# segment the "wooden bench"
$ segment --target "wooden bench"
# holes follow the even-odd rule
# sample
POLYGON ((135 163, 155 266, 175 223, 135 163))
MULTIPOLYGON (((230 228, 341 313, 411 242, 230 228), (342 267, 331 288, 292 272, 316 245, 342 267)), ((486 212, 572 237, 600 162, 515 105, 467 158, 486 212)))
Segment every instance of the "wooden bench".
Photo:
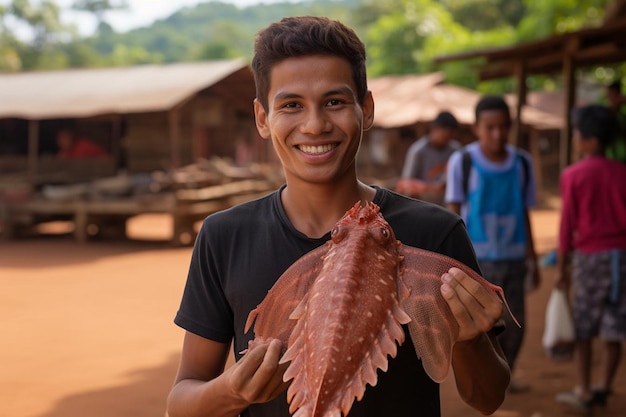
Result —
POLYGON ((19 237, 24 231, 44 221, 57 220, 68 220, 74 223, 74 236, 78 242, 85 242, 93 235, 108 238, 123 238, 126 234, 126 222, 128 218, 141 214, 156 213, 168 214, 172 216, 173 222, 171 242, 176 246, 193 244, 196 236, 195 223, 203 219, 208 215, 261 195, 272 189, 272 185, 262 180, 245 180, 194 190, 179 190, 175 192, 93 200, 76 198, 64 200, 47 199, 40 196, 35 196, 23 201, 0 204, 0 221, 3 225, 2 234, 3 239, 13 239, 19 237))

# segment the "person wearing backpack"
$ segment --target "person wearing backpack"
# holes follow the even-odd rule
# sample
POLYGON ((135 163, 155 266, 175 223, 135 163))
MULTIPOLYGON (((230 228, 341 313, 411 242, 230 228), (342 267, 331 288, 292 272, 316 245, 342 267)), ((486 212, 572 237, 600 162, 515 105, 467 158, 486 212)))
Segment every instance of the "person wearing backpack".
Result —
MULTIPOLYGON (((466 223, 483 276, 491 282, 502 287, 507 295, 512 312, 519 320, 521 328, 514 324, 509 317, 504 317, 507 329, 498 336, 512 372, 517 360, 524 337, 526 277, 529 273, 532 281, 531 288, 537 288, 540 280, 528 211, 536 202, 536 190, 530 155, 508 143, 511 124, 510 108, 501 96, 483 96, 475 106, 475 122, 472 128, 478 140, 455 152, 448 161, 445 201, 448 209, 462 216, 466 223)), ((524 383, 512 378, 508 392, 522 392, 530 388, 524 383)))

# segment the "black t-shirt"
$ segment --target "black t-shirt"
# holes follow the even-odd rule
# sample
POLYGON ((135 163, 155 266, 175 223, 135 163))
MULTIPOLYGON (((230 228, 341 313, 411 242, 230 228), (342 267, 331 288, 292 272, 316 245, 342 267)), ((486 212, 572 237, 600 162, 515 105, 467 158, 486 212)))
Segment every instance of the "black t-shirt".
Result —
MULTIPOLYGON (((295 229, 283 211, 279 190, 262 198, 213 214, 205 219, 193 251, 187 282, 175 323, 188 331, 208 339, 223 343, 234 341, 234 350, 238 360, 254 332, 242 333, 249 312, 259 304, 276 281, 286 269, 303 255, 320 246, 330 239, 330 231, 320 239, 312 239, 295 229)), ((440 207, 405 197, 382 188, 377 188, 374 201, 400 241, 407 245, 440 253, 456 259, 478 271, 478 267, 470 241, 460 217, 440 207)), ((350 412, 350 417, 411 416, 440 417, 439 386, 427 376, 415 352, 405 326, 406 338, 396 357, 390 360, 387 372, 378 371, 378 384, 374 387, 368 386, 361 402, 355 402, 350 412)), ((253 405, 241 414, 247 417, 290 417, 285 394, 268 403, 253 405)))

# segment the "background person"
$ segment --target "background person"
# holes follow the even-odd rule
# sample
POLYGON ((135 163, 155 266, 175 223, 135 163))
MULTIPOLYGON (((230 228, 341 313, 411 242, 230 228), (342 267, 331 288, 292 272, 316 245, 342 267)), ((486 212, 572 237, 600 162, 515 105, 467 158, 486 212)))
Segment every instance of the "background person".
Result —
POLYGON ((580 161, 566 168, 561 175, 561 187, 562 204, 558 254, 556 286, 572 292, 573 315, 576 338, 576 363, 578 374, 578 384, 572 391, 561 393, 556 397, 556 401, 574 408, 586 410, 597 404, 604 405, 612 389, 614 378, 622 358, 622 343, 626 337, 626 165, 605 157, 606 147, 612 142, 618 122, 608 108, 598 105, 590 105, 575 110, 573 124, 573 139, 575 148, 582 157, 580 161), (598 386, 591 387, 592 341, 597 336, 603 341, 604 352, 598 386))
POLYGON ((396 185, 396 191, 409 196, 442 205, 444 201, 447 162, 450 155, 462 146, 453 138, 458 128, 458 122, 450 112, 444 111, 437 115, 431 124, 429 133, 412 144, 408 149, 401 178, 396 185))
POLYGON ((102 157, 106 156, 107 152, 101 147, 83 136, 77 136, 73 130, 69 129, 62 129, 57 133, 56 140, 58 148, 58 152, 57 155, 62 158, 75 159, 102 157))
MULTIPOLYGON (((539 276, 528 209, 535 205, 535 185, 531 161, 529 154, 508 144, 511 123, 510 108, 501 96, 483 96, 476 105, 473 130, 478 139, 452 155, 448 165, 448 178, 445 199, 449 209, 464 218, 484 277, 489 281, 503 288, 513 314, 521 324, 521 328, 514 324, 509 316, 505 315, 507 329, 498 336, 510 367, 513 370, 522 345, 525 328, 525 304, 527 267, 531 268, 533 288, 538 286, 539 276)), ((528 385, 514 379, 509 386, 509 392, 520 392, 528 389, 528 385)))

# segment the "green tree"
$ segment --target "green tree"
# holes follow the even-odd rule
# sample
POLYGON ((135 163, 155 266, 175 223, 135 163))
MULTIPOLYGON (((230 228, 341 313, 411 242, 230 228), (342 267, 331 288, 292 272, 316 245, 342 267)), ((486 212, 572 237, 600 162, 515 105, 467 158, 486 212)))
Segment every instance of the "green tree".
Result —
MULTIPOLYGON (((240 56, 250 60, 255 32, 286 15, 323 15, 343 21, 355 29, 367 46, 369 75, 420 73, 443 69, 448 82, 481 89, 510 89, 513 84, 510 80, 479 84, 477 69, 481 60, 449 62, 441 66, 433 65, 433 59, 438 56, 467 51, 510 46, 518 43, 542 39, 554 34, 599 24, 610 0, 551 0, 542 2, 531 0, 317 0, 288 1, 240 7, 219 1, 201 3, 193 7, 185 7, 148 27, 117 33, 106 21, 107 13, 125 8, 128 0, 73 0, 72 7, 93 14, 99 22, 98 30, 93 36, 79 37, 73 28, 60 24, 58 7, 53 0, 10 0, 6 6, 0 5, 0 71, 43 68, 84 67, 225 58, 240 56), (30 29, 31 37, 27 40, 17 36, 5 23, 17 20, 30 29)), ((623 65, 604 68, 594 72, 594 78, 608 79, 624 72, 623 65)), ((546 79, 536 78, 529 80, 533 87, 546 86, 546 79)))
POLYGON ((517 42, 524 42, 543 39, 555 34, 575 31, 585 27, 596 26, 601 23, 606 9, 611 0, 562 0, 542 1, 524 0, 527 10, 526 14, 519 24, 517 42))
POLYGON ((21 69, 59 68, 66 59, 61 51, 55 50, 55 45, 71 36, 72 32, 71 28, 61 23, 60 18, 60 9, 54 1, 46 0, 32 3, 28 0, 13 0, 6 9, 7 13, 30 29, 30 42, 19 41, 14 43, 14 49, 20 57, 21 69))
POLYGON ((247 33, 231 21, 219 21, 207 28, 207 34, 203 37, 208 41, 201 43, 201 53, 192 55, 194 59, 211 59, 232 58, 246 56, 251 43, 247 33))
POLYGON ((34 49, 42 50, 47 45, 58 40, 60 36, 67 28, 60 22, 60 10, 57 4, 49 0, 45 0, 38 4, 33 4, 28 0, 13 0, 8 9, 10 14, 30 27, 32 34, 32 40, 31 44, 34 49))
POLYGON ((107 66, 127 66, 154 63, 161 63, 164 61, 163 57, 160 53, 156 52, 153 53, 149 52, 143 48, 136 46, 129 46, 122 44, 116 44, 112 53, 106 63, 107 66))
MULTIPOLYGON (((540 2, 532 0, 386 0, 379 1, 367 0, 357 9, 358 23, 369 24, 366 39, 370 61, 370 74, 374 76, 387 74, 420 73, 439 69, 444 71, 448 82, 486 91, 494 91, 513 88, 513 80, 500 80, 488 83, 479 83, 477 70, 481 63, 480 59, 451 62, 438 67, 432 64, 434 57, 461 52, 511 46, 520 43, 546 38, 554 34, 566 32, 600 24, 606 7, 612 0, 556 0, 540 2)), ((547 85, 545 76, 531 79, 531 84, 538 87, 547 85)))
POLYGON ((448 10, 453 17, 455 21, 471 31, 488 31, 499 27, 510 26, 516 27, 525 15, 526 11, 526 7, 523 0, 441 0, 442 5, 448 10))
POLYGON ((67 66, 72 68, 91 67, 98 67, 106 64, 106 57, 101 56, 92 45, 86 42, 72 42, 60 46, 67 58, 66 61, 67 66))
POLYGON ((194 60, 205 60, 224 59, 235 58, 241 56, 238 51, 234 50, 228 43, 221 41, 219 42, 211 42, 204 45, 199 54, 196 55, 194 60))
POLYGON ((379 10, 387 10, 371 26, 366 35, 366 42, 370 59, 370 71, 372 75, 419 73, 432 70, 432 60, 433 54, 443 52, 439 48, 443 45, 451 44, 470 37, 468 31, 454 21, 450 13, 438 3, 430 0, 387 0, 379 10))
POLYGON ((12 72, 20 70, 22 65, 20 57, 16 49, 16 46, 18 42, 6 26, 5 22, 5 18, 8 14, 7 8, 0 3, 0 72, 12 72))
POLYGON ((110 30, 110 26, 106 22, 105 16, 107 12, 118 10, 128 10, 128 3, 124 0, 120 0, 116 2, 108 0, 75 0, 72 6, 72 8, 76 10, 88 12, 94 15, 97 21, 98 33, 108 29, 110 30))

